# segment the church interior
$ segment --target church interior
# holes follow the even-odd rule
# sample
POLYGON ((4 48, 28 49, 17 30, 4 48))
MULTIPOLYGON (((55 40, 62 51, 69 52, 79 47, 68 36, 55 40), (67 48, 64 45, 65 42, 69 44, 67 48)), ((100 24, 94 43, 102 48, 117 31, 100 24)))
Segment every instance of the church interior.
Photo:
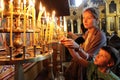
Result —
MULTIPOLYGON (((81 27, 80 27, 82 23, 82 12, 85 7, 91 7, 93 6, 98 8, 99 12, 99 27, 105 34, 108 39, 107 39, 108 44, 110 44, 116 48, 120 53, 120 0, 0 0, 0 80, 65 80, 63 75, 64 71, 71 59, 71 57, 64 46, 60 43, 60 38, 63 36, 70 37, 66 34, 69 32, 76 33, 74 34, 78 35, 82 34, 81 27), (113 42, 115 43, 109 43, 109 38, 115 33, 117 33, 117 39, 113 42)), ((120 77, 120 65, 119 63, 118 67, 119 68, 113 72, 120 77)))

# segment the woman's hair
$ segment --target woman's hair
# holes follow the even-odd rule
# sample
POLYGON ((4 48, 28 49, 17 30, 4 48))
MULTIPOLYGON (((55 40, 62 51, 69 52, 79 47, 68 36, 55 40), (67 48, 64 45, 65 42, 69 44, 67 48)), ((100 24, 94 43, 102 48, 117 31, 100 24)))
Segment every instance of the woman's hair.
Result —
POLYGON ((98 8, 94 7, 88 7, 84 9, 82 14, 86 11, 88 11, 92 14, 95 19, 98 19, 99 17, 99 12, 98 8))
POLYGON ((104 46, 100 49, 102 49, 108 52, 111 56, 111 57, 114 61, 115 65, 119 64, 119 61, 120 55, 118 50, 111 46, 104 46))

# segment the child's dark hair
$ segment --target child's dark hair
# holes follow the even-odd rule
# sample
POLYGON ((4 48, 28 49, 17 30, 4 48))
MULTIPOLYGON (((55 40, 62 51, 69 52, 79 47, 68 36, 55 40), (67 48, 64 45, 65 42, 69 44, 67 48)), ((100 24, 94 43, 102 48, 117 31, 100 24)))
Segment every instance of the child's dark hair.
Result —
POLYGON ((100 49, 102 49, 108 52, 111 56, 115 63, 115 65, 119 64, 119 61, 120 55, 118 50, 111 46, 104 46, 100 49))

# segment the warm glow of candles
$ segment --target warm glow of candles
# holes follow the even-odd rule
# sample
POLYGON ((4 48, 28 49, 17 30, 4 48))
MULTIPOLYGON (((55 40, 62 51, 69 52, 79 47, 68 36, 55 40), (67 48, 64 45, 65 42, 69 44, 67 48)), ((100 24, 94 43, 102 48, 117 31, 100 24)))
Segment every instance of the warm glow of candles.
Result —
POLYGON ((13 23, 13 0, 11 0, 9 6, 10 4, 10 19, 11 17, 10 24, 10 47, 12 47, 13 46, 12 35, 13 23))
POLYGON ((23 33, 24 37, 24 42, 23 44, 25 47, 26 43, 26 21, 27 23, 26 16, 26 0, 24 0, 24 25, 23 30, 24 28, 24 35, 23 33))

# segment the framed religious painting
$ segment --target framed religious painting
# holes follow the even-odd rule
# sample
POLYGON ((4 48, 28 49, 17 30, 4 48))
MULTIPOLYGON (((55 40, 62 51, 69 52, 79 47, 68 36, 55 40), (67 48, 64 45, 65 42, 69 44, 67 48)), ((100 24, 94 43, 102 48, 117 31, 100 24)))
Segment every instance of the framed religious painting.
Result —
POLYGON ((115 17, 113 16, 114 17, 109 17, 110 25, 109 23, 110 27, 110 31, 114 31, 115 29, 115 17))
POLYGON ((77 25, 78 25, 76 20, 74 20, 73 23, 73 31, 74 33, 78 33, 78 29, 77 25))
POLYGON ((116 3, 114 1, 110 1, 112 2, 109 4, 109 13, 115 13, 116 11, 116 3))
POLYGON ((67 32, 73 31, 71 29, 71 21, 69 19, 67 22, 67 32))
POLYGON ((106 22, 105 18, 102 18, 101 21, 101 29, 102 31, 106 31, 106 22))

